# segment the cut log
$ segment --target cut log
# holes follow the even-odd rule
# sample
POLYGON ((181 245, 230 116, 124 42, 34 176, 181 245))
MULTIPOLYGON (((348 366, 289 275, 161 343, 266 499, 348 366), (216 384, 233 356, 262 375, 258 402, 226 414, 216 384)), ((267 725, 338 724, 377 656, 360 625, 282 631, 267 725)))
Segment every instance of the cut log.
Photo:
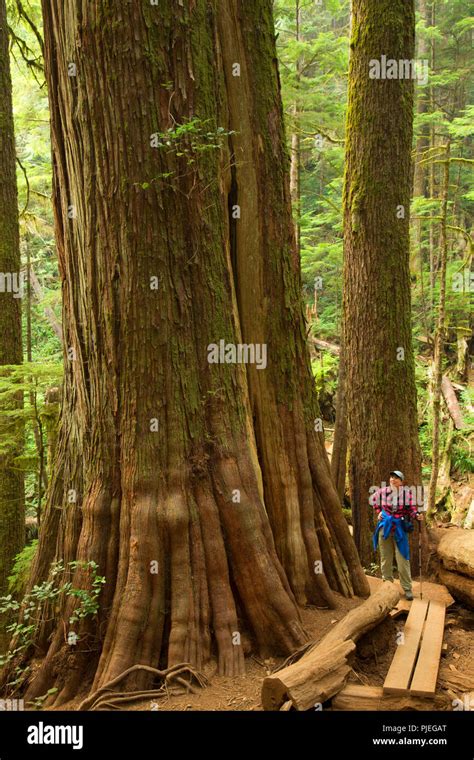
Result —
POLYGON ((450 415, 453 421, 455 428, 459 430, 465 427, 456 393, 450 380, 446 375, 442 376, 441 390, 447 406, 450 415))
POLYGON ((402 695, 383 694, 383 687, 373 686, 366 686, 349 683, 332 699, 332 709, 337 711, 341 710, 382 711, 405 711, 412 710, 416 711, 445 710, 451 709, 451 701, 448 696, 438 695, 433 699, 424 699, 410 694, 402 695))
POLYGON ((415 599, 412 604, 408 618, 404 627, 404 638, 397 648, 395 654, 383 685, 384 694, 402 694, 407 692, 414 669, 419 648, 425 620, 429 603, 419 599, 415 599))
POLYGON ((438 554, 441 559, 445 569, 468 576, 474 579, 474 531, 451 527, 447 530, 440 540, 437 549, 438 554))
POLYGON ((436 684, 439 668, 443 639, 446 608, 443 603, 430 601, 421 647, 410 687, 410 694, 423 697, 435 697, 436 684))
POLYGON ((394 583, 384 582, 375 592, 359 606, 352 610, 330 630, 316 646, 327 646, 342 640, 351 640, 355 642, 362 636, 381 622, 399 602, 401 593, 394 583))
POLYGON ((327 633, 323 638, 308 649, 297 662, 285 667, 264 679, 262 687, 261 701, 264 710, 279 710, 285 702, 291 700, 296 710, 305 710, 313 708, 315 704, 323 702, 335 694, 343 687, 351 669, 347 664, 347 658, 355 649, 355 643, 360 637, 373 628, 386 617, 399 601, 400 593, 394 584, 387 582, 380 586, 378 590, 358 607, 352 610, 327 633))
POLYGON ((462 602, 474 610, 474 579, 458 573, 451 572, 440 566, 439 573, 440 579, 448 588, 455 598, 462 602))
POLYGON ((264 679, 262 690, 262 703, 264 710, 279 710, 285 702, 291 701, 294 708, 300 711, 311 709, 317 704, 321 704, 340 690, 344 685, 351 671, 351 667, 347 663, 347 658, 355 649, 355 644, 351 641, 345 641, 331 648, 320 651, 316 649, 316 654, 310 658, 304 657, 296 663, 264 679))
MULTIPOLYGON (((424 600, 431 600, 443 602, 447 608, 455 602, 453 598, 446 587, 440 583, 433 583, 423 580, 421 587, 418 581, 413 580, 412 585, 413 593, 415 598, 420 597, 421 593, 424 600)), ((371 593, 374 593, 378 588, 384 584, 381 578, 366 576, 370 587, 371 593)), ((409 602, 402 596, 397 607, 403 609, 411 607, 411 602, 409 602)), ((394 584, 399 591, 401 595, 403 595, 403 591, 399 581, 395 579, 394 584)))

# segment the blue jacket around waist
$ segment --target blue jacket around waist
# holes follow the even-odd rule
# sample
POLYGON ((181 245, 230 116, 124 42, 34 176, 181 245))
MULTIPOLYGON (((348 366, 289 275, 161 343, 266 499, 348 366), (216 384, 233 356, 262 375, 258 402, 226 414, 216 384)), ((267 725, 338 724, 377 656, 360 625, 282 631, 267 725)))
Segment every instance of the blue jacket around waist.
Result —
POLYGON ((385 540, 391 535, 392 527, 395 527, 394 538, 401 554, 405 559, 409 559, 409 545, 408 536, 403 527, 403 523, 401 518, 397 518, 383 510, 382 513, 382 517, 378 522, 373 535, 373 541, 374 551, 378 550, 377 549, 379 537, 379 531, 383 529, 383 537, 385 540))

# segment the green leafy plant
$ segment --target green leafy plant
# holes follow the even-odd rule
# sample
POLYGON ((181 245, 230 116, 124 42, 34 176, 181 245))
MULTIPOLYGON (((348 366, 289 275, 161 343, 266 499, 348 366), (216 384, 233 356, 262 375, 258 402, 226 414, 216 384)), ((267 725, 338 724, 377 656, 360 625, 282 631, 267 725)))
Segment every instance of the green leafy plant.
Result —
MULTIPOLYGON (((101 589, 106 579, 98 574, 98 564, 93 561, 71 561, 65 566, 63 560, 52 562, 48 579, 39 585, 35 585, 20 603, 10 594, 0 598, 0 614, 15 615, 17 620, 6 627, 11 636, 13 648, 0 657, 0 668, 10 662, 33 643, 36 633, 41 625, 53 618, 57 609, 67 597, 75 597, 78 603, 68 621, 70 625, 88 616, 94 616, 99 608, 99 597, 101 589), (73 586, 72 582, 64 577, 81 568, 87 576, 86 589, 73 586)), ((15 679, 9 682, 9 686, 17 685, 24 675, 21 668, 14 671, 15 679)))
POLYGON ((50 696, 58 692, 58 687, 53 687, 48 690, 44 695, 37 697, 33 700, 27 703, 35 710, 42 710, 45 700, 50 696))
POLYGON ((37 550, 38 543, 38 539, 34 539, 31 543, 24 547, 22 551, 16 555, 10 576, 8 578, 8 588, 14 597, 21 598, 24 594, 24 590, 29 574, 30 569, 37 550))

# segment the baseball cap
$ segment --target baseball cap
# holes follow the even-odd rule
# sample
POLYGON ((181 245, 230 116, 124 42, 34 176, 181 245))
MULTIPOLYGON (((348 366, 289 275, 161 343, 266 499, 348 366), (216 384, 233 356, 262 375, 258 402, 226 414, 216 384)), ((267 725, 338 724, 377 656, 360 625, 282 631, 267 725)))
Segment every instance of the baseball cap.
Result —
POLYGON ((403 472, 402 472, 398 470, 395 470, 390 472, 390 475, 392 475, 404 481, 405 479, 403 472))

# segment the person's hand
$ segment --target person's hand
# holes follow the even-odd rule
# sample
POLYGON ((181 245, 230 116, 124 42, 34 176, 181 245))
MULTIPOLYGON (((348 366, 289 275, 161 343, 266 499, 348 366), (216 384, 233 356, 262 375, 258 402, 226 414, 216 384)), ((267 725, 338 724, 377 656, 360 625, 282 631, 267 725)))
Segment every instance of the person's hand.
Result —
POLYGON ((381 511, 378 515, 377 519, 379 522, 382 518, 382 513, 381 511))

